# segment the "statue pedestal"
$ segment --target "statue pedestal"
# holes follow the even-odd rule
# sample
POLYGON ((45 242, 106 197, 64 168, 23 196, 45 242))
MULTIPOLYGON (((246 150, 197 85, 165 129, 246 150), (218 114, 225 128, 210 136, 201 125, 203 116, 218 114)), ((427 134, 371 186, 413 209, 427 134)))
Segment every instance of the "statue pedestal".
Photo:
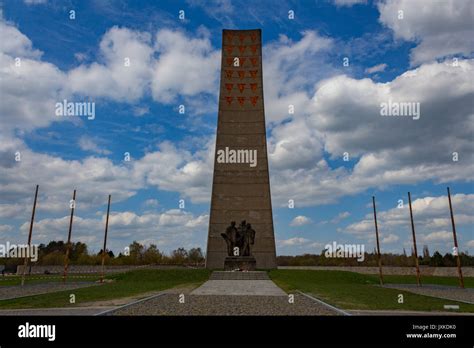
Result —
POLYGON ((256 269, 256 259, 252 256, 228 256, 225 258, 224 265, 224 270, 227 271, 240 270, 251 271, 255 271, 256 269))

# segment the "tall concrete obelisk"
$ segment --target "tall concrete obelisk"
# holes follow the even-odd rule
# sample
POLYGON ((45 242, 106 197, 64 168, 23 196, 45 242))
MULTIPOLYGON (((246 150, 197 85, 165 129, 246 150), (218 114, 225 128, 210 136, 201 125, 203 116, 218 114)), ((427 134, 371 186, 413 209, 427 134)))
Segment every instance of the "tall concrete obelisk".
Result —
POLYGON ((228 252, 226 242, 221 235, 233 220, 239 225, 243 219, 255 230, 255 241, 251 248, 251 254, 256 258, 256 267, 262 269, 276 268, 276 257, 267 152, 262 73, 262 63, 261 30, 223 30, 219 107, 210 217, 207 248, 206 267, 212 269, 222 269, 228 252))

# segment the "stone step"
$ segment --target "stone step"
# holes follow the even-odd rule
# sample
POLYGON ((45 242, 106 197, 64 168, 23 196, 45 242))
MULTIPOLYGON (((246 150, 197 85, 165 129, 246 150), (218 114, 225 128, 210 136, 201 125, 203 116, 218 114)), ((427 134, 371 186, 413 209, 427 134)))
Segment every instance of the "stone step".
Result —
POLYGON ((246 272, 236 271, 215 271, 210 275, 210 280, 269 280, 267 272, 259 271, 250 271, 246 272))

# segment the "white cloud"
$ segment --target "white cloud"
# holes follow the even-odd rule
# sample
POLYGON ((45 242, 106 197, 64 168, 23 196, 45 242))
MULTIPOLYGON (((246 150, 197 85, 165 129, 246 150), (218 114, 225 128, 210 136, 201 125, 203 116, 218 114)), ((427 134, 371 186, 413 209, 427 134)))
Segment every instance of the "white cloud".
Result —
MULTIPOLYGON (((208 111, 210 105, 216 106, 220 51, 213 48, 210 41, 208 31, 203 27, 197 30, 197 39, 183 32, 166 29, 159 30, 154 38, 152 34, 115 26, 109 29, 101 39, 96 61, 82 64, 68 71, 62 71, 57 66, 40 60, 42 52, 33 48, 32 42, 11 23, 4 20, 0 12, 0 29, 5 36, 0 44, 0 76, 2 80, 0 91, 2 96, 0 130, 4 134, 13 134, 14 130, 28 131, 47 126, 54 122, 74 119, 55 116, 55 104, 64 99, 71 101, 105 98, 116 101, 134 103, 149 93, 157 101, 168 104, 181 96, 190 107, 188 113, 193 114, 201 114, 204 110, 208 111)), ((140 116, 149 111, 142 107, 133 107, 133 114, 140 116)), ((75 56, 82 63, 86 55, 76 51, 75 56)), ((81 123, 76 117, 73 122, 81 123)))
POLYGON ((263 75, 265 90, 265 110, 267 122, 278 122, 287 118, 304 114, 310 105, 310 95, 306 92, 307 88, 312 89, 315 82, 324 77, 330 76, 335 70, 328 64, 326 64, 326 54, 334 45, 333 39, 321 36, 316 31, 303 31, 300 41, 294 41, 284 35, 280 35, 279 40, 266 44, 263 50, 263 75), (294 115, 289 114, 289 104, 294 106, 294 115))
MULTIPOLYGON (((158 151, 148 153, 144 156, 127 164, 115 164, 110 160, 105 158, 87 157, 81 160, 65 160, 54 156, 33 152, 17 140, 8 145, 2 142, 0 146, 2 175, 0 179, 0 217, 5 218, 26 219, 30 213, 35 183, 40 185, 38 204, 38 211, 60 213, 68 210, 73 188, 77 188, 77 211, 81 213, 105 204, 108 194, 112 194, 112 204, 125 200, 135 195, 139 189, 151 186, 167 191, 179 192, 183 198, 189 199, 193 202, 208 202, 210 198, 210 187, 212 175, 214 142, 209 142, 203 151, 192 153, 166 142, 161 144, 158 151), (18 150, 21 154, 21 161, 16 163, 14 154, 18 150)), ((97 151, 104 151, 93 147, 97 151)))
POLYGON ((54 107, 56 102, 63 99, 62 88, 66 76, 55 66, 39 60, 41 53, 33 48, 30 40, 10 24, 4 21, 0 15, 0 30, 2 34, 2 41, 0 45, 0 78, 2 82, 0 86, 0 94, 2 98, 0 105, 0 132, 6 135, 12 134, 15 129, 30 130, 40 127, 48 126, 51 122, 62 120, 54 115, 54 107))
POLYGON ((107 155, 112 153, 108 150, 100 148, 98 144, 97 144, 95 140, 87 136, 82 136, 79 140, 78 144, 81 149, 85 151, 88 151, 93 152, 98 154, 107 155))
POLYGON ((0 52, 9 55, 13 57, 32 58, 40 58, 42 53, 40 51, 33 49, 31 40, 23 34, 15 27, 13 23, 6 21, 3 17, 3 12, 0 8, 0 31, 2 34, 2 40, 0 43, 0 52))
POLYGON ((323 153, 323 145, 314 128, 303 118, 299 118, 290 122, 281 124, 273 128, 271 136, 268 141, 268 153, 270 165, 272 170, 279 170, 309 168, 322 159, 323 153))
POLYGON ((297 216, 291 221, 290 226, 296 226, 294 227, 300 226, 307 225, 311 223, 312 222, 311 219, 305 216, 299 215, 301 216, 297 216))
POLYGON ((305 238, 299 237, 294 237, 289 239, 283 240, 278 240, 277 243, 279 247, 299 246, 312 242, 310 240, 305 238))
POLYGON ((376 83, 369 79, 358 80, 342 75, 319 82, 310 110, 311 114, 306 120, 295 119, 275 128, 269 141, 270 167, 272 171, 272 192, 277 203, 282 205, 290 198, 296 199, 299 205, 309 205, 334 202, 341 196, 352 195, 373 187, 382 188, 396 184, 412 184, 428 180, 438 182, 473 181, 474 163, 472 135, 474 131, 474 115, 471 101, 474 97, 474 60, 461 60, 458 68, 446 63, 426 64, 415 70, 409 71, 386 83, 376 83), (421 116, 419 120, 396 117, 386 118, 380 116, 380 103, 390 101, 413 101, 421 103, 421 116), (317 143, 323 144, 325 151, 334 159, 341 159, 346 151, 356 164, 352 170, 343 167, 331 168, 322 156, 322 150, 317 143), (457 162, 453 162, 453 151, 463 155, 457 162), (284 151, 287 147, 292 151, 284 151))
MULTIPOLYGON (((446 226, 447 223, 451 224, 449 212, 448 200, 447 196, 441 196, 437 197, 425 197, 412 200, 412 208, 414 216, 415 224, 417 228, 424 228, 435 229, 441 226, 446 226), (433 220, 439 221, 444 220, 443 224, 433 224, 433 220)), ((390 228, 409 227, 409 216, 408 205, 405 203, 402 209, 397 207, 384 211, 378 211, 377 216, 380 228, 390 228)), ((467 216, 473 215, 471 213, 474 209, 474 194, 456 194, 451 196, 455 218, 456 225, 468 225, 474 223, 473 219, 465 218, 467 216), (460 216, 464 217, 459 219, 460 216)), ((374 233, 374 224, 372 214, 368 214, 365 219, 348 225, 345 229, 346 233, 361 234, 370 234, 374 233)))
POLYGON ((186 3, 192 7, 199 7, 209 16, 220 22, 224 28, 231 28, 235 27, 232 18, 233 13, 234 15, 235 8, 233 5, 231 0, 186 0, 186 3))
POLYGON ((303 254, 305 253, 316 254, 320 253, 323 248, 323 244, 306 238, 298 237, 295 237, 281 240, 277 240, 276 245, 277 243, 277 254, 283 255, 281 253, 289 254, 287 253, 294 254, 303 254))
POLYGON ((160 205, 158 200, 156 199, 147 199, 143 204, 145 205, 143 206, 154 208, 158 207, 160 205))
POLYGON ((474 16, 474 3, 469 0, 447 0, 431 3, 424 1, 400 0, 379 1, 377 5, 380 12, 380 22, 393 30, 395 37, 405 40, 417 42, 418 44, 411 52, 411 64, 415 65, 438 58, 457 54, 468 56, 474 51, 474 42, 472 38, 472 20, 474 16), (403 19, 399 19, 399 11, 403 11, 403 19))
POLYGON ((394 243, 395 242, 399 240, 399 237, 397 235, 393 234, 390 234, 382 238, 381 243, 386 244, 394 243))
POLYGON ((167 103, 171 103, 175 101, 178 94, 185 97, 194 96, 201 93, 209 93, 217 96, 220 59, 220 51, 213 48, 209 39, 204 32, 200 38, 188 38, 184 33, 167 29, 163 29, 158 32, 156 36, 156 41, 154 49, 159 53, 159 57, 154 64, 153 70, 152 91, 153 98, 160 102, 167 103))
POLYGON ((9 203, 2 203, 4 204, 0 204, 0 218, 14 218, 24 212, 25 206, 20 204, 14 203, 13 204, 9 203))
POLYGON ((141 106, 136 106, 132 108, 134 116, 135 116, 139 117, 145 115, 149 113, 149 107, 147 106, 139 107, 141 106))
POLYGON ((25 4, 30 5, 44 4, 47 3, 47 0, 23 0, 25 4))
MULTIPOLYGON (((432 244, 443 243, 451 247, 452 241, 451 223, 447 196, 440 196, 438 197, 428 197, 418 198, 412 201, 412 206, 417 238, 418 243, 432 244), (446 230, 440 230, 440 226, 446 228, 446 230)), ((411 229, 409 212, 407 203, 402 209, 397 207, 387 210, 378 212, 377 217, 379 230, 382 234, 381 242, 384 244, 398 241, 401 232, 403 235, 402 239, 407 240, 411 240, 411 229), (387 233, 386 237, 383 233, 387 233)), ((474 217, 471 215, 474 210, 474 194, 456 194, 451 197, 453 206, 455 221, 457 227, 471 229, 474 224, 474 217)), ((343 231, 356 237, 362 239, 373 240, 375 236, 375 229, 373 217, 370 212, 361 220, 348 225, 343 231)), ((458 230, 458 240, 463 240, 464 236, 458 230)), ((467 245, 461 243, 461 249, 467 245)))
POLYGON ((0 233, 9 232, 13 231, 14 229, 15 228, 11 225, 0 225, 0 233))
POLYGON ((375 232, 374 221, 369 219, 365 219, 354 223, 349 224, 345 229, 343 229, 344 232, 356 235, 364 235, 375 232))
POLYGON ((420 235, 420 242, 438 242, 442 241, 442 242, 446 241, 450 241, 453 237, 452 232, 444 231, 439 231, 435 232, 432 232, 428 234, 424 235, 420 235))
MULTIPOLYGON (((474 96, 474 85, 470 82, 474 76, 474 60, 463 60, 457 68, 445 63, 426 64, 415 70, 409 71, 386 83, 375 83, 369 79, 356 80, 343 75, 319 83, 319 87, 314 97, 314 108, 313 125, 326 135, 326 149, 333 155, 341 155, 346 151, 355 156, 369 153, 355 170, 372 170, 375 166, 384 165, 376 156, 370 155, 376 151, 388 153, 395 150, 400 153, 392 153, 390 161, 394 162, 404 157, 408 162, 411 155, 418 161, 421 153, 428 156, 427 160, 432 160, 435 154, 444 152, 439 149, 428 150, 433 146, 432 142, 420 142, 418 136, 422 130, 430 132, 430 137, 438 137, 440 146, 448 146, 452 151, 459 146, 459 138, 468 139, 472 126, 470 120, 472 116, 468 100, 474 96), (389 100, 398 101, 415 101, 421 104, 420 120, 412 120, 397 118, 384 118, 380 116, 380 104, 389 100), (416 137, 418 150, 405 154, 401 150, 412 144, 416 137), (459 122, 459 126, 465 130, 453 130, 454 134, 445 130, 454 122, 459 122), (444 111, 445 107, 451 110, 448 118, 444 111), (455 91, 451 88, 454 83, 460 88, 455 91)), ((468 150, 467 146, 462 150, 468 150)))
POLYGON ((382 72, 386 70, 387 64, 383 63, 382 63, 369 68, 366 68, 365 71, 366 73, 370 74, 378 72, 382 72))
POLYGON ((333 0, 336 6, 341 7, 345 6, 346 7, 350 7, 357 4, 367 4, 367 0, 333 0))
MULTIPOLYGON (((33 49, 31 41, 12 24, 5 21, 0 17, 1 30, 7 34, 1 44, 0 61, 2 65, 0 91, 2 98, 0 105, 0 166, 3 172, 0 180, 1 216, 20 219, 26 216, 31 207, 31 190, 37 182, 40 186, 40 211, 63 212, 74 188, 78 188, 79 208, 84 209, 103 204, 108 194, 112 194, 113 202, 125 200, 147 185, 157 186, 165 190, 181 192, 183 197, 199 202, 208 201, 210 196, 210 180, 213 163, 213 143, 206 145, 204 151, 193 153, 166 144, 158 151, 149 153, 129 166, 122 164, 115 165, 109 160, 90 157, 77 161, 64 160, 58 157, 33 152, 20 140, 12 135, 16 129, 21 136, 26 131, 48 126, 55 121, 67 119, 54 116, 54 106, 57 101, 77 93, 92 97, 103 97, 126 101, 133 101, 141 97, 150 87, 152 75, 151 53, 162 52, 163 56, 157 55, 157 66, 167 70, 165 62, 174 59, 170 54, 180 53, 189 45, 193 47, 189 56, 190 70, 184 64, 177 69, 186 75, 182 85, 173 79, 166 80, 161 74, 155 87, 191 96, 204 92, 212 85, 212 91, 216 82, 206 78, 210 85, 196 84, 196 74, 207 74, 203 66, 197 67, 193 54, 201 55, 212 67, 217 79, 219 53, 213 49, 204 29, 200 30, 201 39, 192 39, 180 32, 175 35, 170 30, 158 31, 156 47, 152 46, 151 34, 115 27, 108 30, 100 42, 99 61, 88 65, 83 65, 64 73, 54 65, 40 61, 41 52, 33 49), (15 56, 21 57, 21 67, 15 67, 15 56), (16 151, 21 153, 21 162, 14 161, 16 151), (154 158, 172 161, 145 163, 154 158), (130 58, 130 67, 124 66, 125 58, 130 58), (194 83, 195 87, 189 87, 189 83, 194 83), (158 177, 168 175, 165 179, 158 177), (168 166, 175 163, 174 168, 168 166)), ((79 148, 99 154, 106 155, 111 152, 100 147, 97 139, 87 136, 79 138, 79 148)), ((133 112, 140 115, 148 111, 136 106, 133 112)))
POLYGON ((159 145, 158 151, 152 152, 144 155, 141 159, 134 162, 134 169, 138 176, 146 178, 146 182, 151 186, 155 186, 161 190, 179 192, 183 198, 188 198, 193 202, 208 202, 210 199, 210 190, 213 166, 214 146, 214 141, 208 141, 203 150, 192 153, 184 149, 180 149, 170 142, 164 142, 159 145))
MULTIPOLYGON (((147 213, 140 215, 130 211, 116 212, 112 210, 109 220, 109 242, 110 248, 120 251, 134 240, 157 244, 161 248, 168 251, 181 246, 187 248, 199 246, 205 238, 208 215, 202 215, 196 216, 182 210, 175 209, 159 213, 147 213)), ((105 222, 105 213, 99 218, 84 218, 78 215, 74 217, 73 234, 73 240, 87 243, 89 247, 97 252, 101 247, 105 222)), ((52 240, 65 240, 69 223, 69 215, 59 218, 38 219, 35 223, 35 232, 33 238, 33 243, 46 243, 52 240)), ((20 230, 22 234, 16 242, 21 242, 28 233, 29 225, 28 221, 21 225, 20 230)))
MULTIPOLYGON (((468 140, 472 123, 466 115, 472 95, 472 61, 461 61, 458 69, 445 64, 424 65, 418 69, 400 76, 390 83, 378 84, 368 79, 356 80, 343 75, 319 82, 313 101, 302 89, 318 80, 319 64, 305 64, 309 58, 318 63, 324 60, 323 56, 332 45, 332 41, 313 32, 304 32, 300 41, 292 41, 284 36, 266 46, 265 70, 266 96, 270 106, 267 110, 273 120, 287 118, 288 104, 294 104, 296 113, 291 121, 276 125, 269 140, 269 155, 274 196, 280 204, 293 196, 301 206, 336 201, 341 196, 358 193, 369 187, 400 183, 413 183, 430 178, 440 181, 462 180, 469 179, 471 144, 468 140), (378 116, 379 103, 389 98, 398 99, 414 98, 422 102, 422 118, 407 125, 406 120, 388 121, 378 116), (352 172, 344 168, 331 169, 322 157, 323 149, 336 158, 346 151, 352 156, 361 156, 352 172), (425 139, 438 138, 437 148, 430 142, 420 144, 417 136, 420 131, 432 133, 425 139), (455 171, 449 155, 455 150, 461 153, 461 161, 455 171), (408 151, 407 146, 416 138, 417 151, 408 151), (450 118, 443 117, 445 105, 451 105, 450 118), (454 84, 459 87, 454 90, 450 87, 454 84), (454 128, 453 120, 459 123, 454 128), (351 110, 350 116, 344 110, 351 110)), ((79 91, 83 88, 93 92, 87 85, 98 86, 93 78, 87 83, 94 65, 107 74, 99 83, 112 83, 123 67, 123 59, 128 51, 136 51, 137 56, 131 57, 131 80, 122 80, 124 88, 103 93, 127 94, 132 99, 139 97, 146 88, 147 80, 141 66, 146 65, 149 53, 155 50, 160 53, 153 71, 159 75, 152 81, 154 97, 168 102, 174 93, 180 93, 184 96, 195 96, 209 89, 216 90, 218 71, 218 53, 212 47, 204 32, 198 39, 189 39, 183 32, 158 31, 155 47, 148 49, 152 39, 146 34, 115 27, 105 34, 100 45, 103 62, 77 68, 68 73, 72 80, 77 73, 77 86, 70 89, 79 91), (182 78, 171 78, 167 74, 177 61, 173 57, 186 49, 194 57, 188 57, 191 65, 178 69, 183 72, 182 78), (195 77, 203 71, 213 78, 207 80, 211 85, 195 84, 195 77)), ((148 165, 148 182, 168 190, 177 190, 196 201, 208 201, 210 186, 206 177, 212 166, 212 150, 205 154, 173 150, 174 169, 162 169, 148 165), (177 184, 157 177, 154 173, 179 174, 177 184)), ((48 125, 52 119, 36 117, 36 110, 47 100, 44 109, 50 108, 60 92, 48 99, 39 93, 39 100, 29 108, 33 122, 21 122, 32 127, 48 125)), ((62 80, 63 73, 46 63, 34 62, 44 68, 48 67, 59 74, 45 73, 52 84, 62 80)), ((1 104, 24 108, 24 99, 1 104)), ((29 115, 16 110, 10 113, 16 125, 18 115, 29 115)), ((146 156, 163 157, 162 150, 146 156)), ((62 91, 60 82, 55 89, 62 91)))
POLYGON ((104 35, 100 43, 100 53, 103 63, 94 62, 89 65, 82 65, 70 71, 68 75, 68 87, 72 92, 91 97, 104 97, 122 101, 134 101, 142 97, 148 86, 151 73, 152 58, 153 50, 151 46, 151 37, 150 33, 140 32, 115 26, 108 30, 104 35))
POLYGON ((79 52, 76 52, 74 55, 75 59, 80 62, 84 61, 88 58, 87 54, 79 52))
POLYGON ((0 194, 2 202, 8 202, 0 206, 0 214, 19 219, 25 219, 31 211, 32 198, 34 194, 34 184, 40 184, 38 203, 38 211, 61 212, 69 210, 69 203, 73 189, 77 188, 77 211, 84 211, 92 207, 106 204, 107 195, 111 193, 113 202, 122 201, 134 195, 138 189, 144 186, 143 176, 135 172, 131 167, 114 165, 109 159, 103 158, 88 157, 81 160, 65 160, 58 157, 31 151, 22 144, 16 146, 7 150, 9 160, 0 164, 2 171, 0 178, 0 194), (21 151, 21 162, 14 161, 14 151, 21 151))
POLYGON ((202 8, 206 13, 211 15, 224 14, 229 14, 233 13, 235 8, 232 4, 231 0, 207 0, 209 1, 203 0, 185 0, 189 5, 195 7, 197 6, 202 8))
POLYGON ((340 213, 330 221, 331 223, 336 224, 347 218, 351 215, 348 211, 345 211, 340 213))

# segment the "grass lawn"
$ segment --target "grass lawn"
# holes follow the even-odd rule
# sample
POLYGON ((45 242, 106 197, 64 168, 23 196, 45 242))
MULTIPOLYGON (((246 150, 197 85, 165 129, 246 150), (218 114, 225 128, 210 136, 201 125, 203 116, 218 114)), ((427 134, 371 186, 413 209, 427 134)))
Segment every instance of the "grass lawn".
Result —
MULTIPOLYGON (((331 304, 343 309, 380 310, 408 310, 431 311, 447 311, 442 307, 446 304, 458 304, 461 312, 474 312, 474 305, 419 295, 404 291, 379 287, 378 275, 367 275, 344 271, 304 270, 273 270, 268 273, 272 280, 283 289, 288 292, 296 290, 313 294, 331 304), (398 304, 398 294, 404 294, 404 304, 398 304)), ((422 282, 427 284, 458 285, 456 277, 422 277, 422 282)), ((384 276, 385 283, 416 283, 415 276, 384 276)), ((465 287, 474 287, 474 278, 465 278, 465 287)))
MULTIPOLYGON (((38 274, 38 275, 25 276, 25 284, 30 284, 50 282, 62 282, 62 275, 56 274, 52 275, 48 275, 38 274)), ((72 282, 91 281, 100 280, 100 275, 96 274, 88 274, 74 274, 68 275, 67 279, 72 282)), ((16 276, 10 276, 0 277, 0 286, 12 286, 21 284, 21 276, 14 275, 16 276)))
MULTIPOLYGON (((438 285, 459 286, 459 277, 452 277, 430 276, 421 276, 421 284, 433 284, 438 285)), ((384 283, 391 284, 416 284, 416 276, 412 275, 412 276, 386 275, 383 275, 384 283)), ((474 277, 464 277, 464 286, 467 288, 474 288, 474 277)), ((376 279, 377 284, 379 283, 378 276, 374 276, 376 279)))
POLYGON ((0 300, 0 309, 15 308, 35 308, 56 307, 77 306, 84 302, 101 301, 115 299, 137 295, 148 292, 164 290, 178 286, 189 285, 198 285, 209 279, 209 271, 204 269, 175 269, 171 270, 136 270, 124 273, 110 275, 105 278, 114 280, 113 282, 98 286, 65 291, 8 300, 0 300), (76 300, 75 304, 69 304, 69 297, 71 293, 75 294, 76 300))

